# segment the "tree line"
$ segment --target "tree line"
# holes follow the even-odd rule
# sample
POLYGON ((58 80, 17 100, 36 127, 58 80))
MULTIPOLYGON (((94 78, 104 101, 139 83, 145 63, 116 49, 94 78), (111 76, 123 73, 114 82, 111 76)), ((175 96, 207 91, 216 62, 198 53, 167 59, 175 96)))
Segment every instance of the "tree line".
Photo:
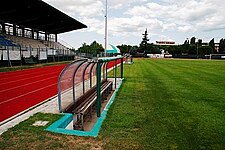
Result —
POLYGON ((89 45, 85 43, 83 43, 81 47, 78 48, 78 52, 81 53, 86 53, 96 55, 102 53, 100 52, 104 52, 104 50, 103 46, 95 41, 94 41, 89 45))
MULTIPOLYGON (((204 57, 205 55, 214 54, 225 54, 225 39, 221 39, 218 45, 218 49, 215 48, 215 43, 214 38, 212 39, 207 43, 203 43, 202 39, 198 39, 195 37, 191 37, 190 40, 186 39, 183 44, 177 45, 156 45, 152 43, 149 43, 147 28, 145 32, 144 32, 142 40, 140 44, 138 45, 133 46, 126 44, 117 45, 121 52, 121 54, 128 54, 128 53, 134 56, 141 56, 139 55, 145 56, 148 54, 160 54, 162 49, 163 50, 177 57, 186 55, 204 57)), ((85 43, 77 50, 81 53, 98 54, 100 53, 105 51, 104 50, 103 46, 95 41, 89 45, 85 43)))
POLYGON ((146 29, 145 34, 144 32, 142 40, 139 46, 134 46, 122 44, 123 45, 116 46, 121 49, 121 53, 129 53, 135 56, 136 55, 140 53, 149 54, 160 54, 161 52, 161 50, 167 51, 169 54, 173 54, 175 56, 190 55, 194 55, 198 56, 203 57, 206 55, 213 54, 225 54, 225 39, 222 38, 219 43, 218 48, 217 50, 215 47, 214 37, 213 39, 212 39, 207 43, 203 43, 202 39, 198 39, 195 37, 190 38, 190 40, 188 39, 185 40, 183 44, 179 45, 156 45, 152 43, 149 43, 149 40, 147 36, 148 34, 146 29))

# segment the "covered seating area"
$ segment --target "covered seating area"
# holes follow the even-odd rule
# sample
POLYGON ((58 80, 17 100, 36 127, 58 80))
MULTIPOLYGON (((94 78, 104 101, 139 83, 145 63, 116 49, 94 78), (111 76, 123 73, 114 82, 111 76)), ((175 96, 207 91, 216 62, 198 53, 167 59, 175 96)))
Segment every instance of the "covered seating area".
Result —
POLYGON ((68 113, 73 114, 73 126, 75 130, 87 130, 87 126, 86 128, 84 124, 94 116, 101 117, 103 106, 102 108, 104 102, 112 92, 116 90, 119 82, 118 80, 123 80, 123 57, 107 57, 105 58, 99 58, 94 60, 82 59, 77 60, 66 66, 59 76, 58 85, 58 98, 59 112, 68 113), (113 69, 113 74, 108 75, 109 69, 113 69), (120 69, 117 67, 120 66, 120 69))
MULTIPOLYGON (((1 62, 1 66, 8 66, 22 64, 22 57, 31 57, 33 50, 37 52, 36 56, 41 58, 39 52, 45 51, 41 55, 51 55, 49 56, 57 55, 61 55, 70 54, 71 56, 71 51, 62 46, 58 41, 57 35, 61 33, 67 32, 78 29, 87 28, 87 26, 80 22, 57 9, 44 2, 40 0, 28 0, 18 1, 8 0, 3 2, 0 7, 0 36, 2 37, 0 40, 1 62), (14 55, 19 55, 18 58, 10 57, 14 55), (19 51, 12 54, 13 49, 19 51), (27 54, 23 55, 23 51, 25 54, 27 50, 27 54)), ((47 60, 48 56, 45 56, 43 59, 47 60)), ((55 60, 52 57, 51 60, 55 60)))

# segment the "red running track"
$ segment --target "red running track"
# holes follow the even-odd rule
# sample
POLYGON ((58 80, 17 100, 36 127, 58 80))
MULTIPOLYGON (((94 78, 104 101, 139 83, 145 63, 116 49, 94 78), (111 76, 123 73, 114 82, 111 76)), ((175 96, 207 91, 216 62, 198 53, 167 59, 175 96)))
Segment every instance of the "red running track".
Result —
MULTIPOLYGON (((62 70, 66 65, 65 64, 63 65, 51 66, 45 67, 26 70, 10 72, 0 73, 0 122, 1 122, 31 107, 44 101, 57 94, 57 83, 59 75, 62 70)), ((110 68, 114 66, 115 62, 114 63, 113 61, 108 63, 107 68, 110 68)), ((116 64, 120 63, 119 59, 116 64)))
POLYGON ((31 69, 27 70, 17 71, 12 72, 0 73, 0 122, 17 114, 53 96, 57 94, 57 83, 58 77, 60 73, 65 66, 66 65, 56 65, 58 66, 54 66, 39 68, 31 69))

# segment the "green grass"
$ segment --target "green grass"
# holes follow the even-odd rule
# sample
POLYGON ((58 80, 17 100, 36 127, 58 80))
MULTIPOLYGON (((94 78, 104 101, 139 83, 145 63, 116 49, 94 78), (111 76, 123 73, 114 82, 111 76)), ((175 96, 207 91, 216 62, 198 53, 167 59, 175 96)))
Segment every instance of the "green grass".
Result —
POLYGON ((94 148, 92 147, 98 148, 102 145, 99 141, 92 138, 84 137, 69 136, 67 135, 57 134, 45 131, 46 127, 51 124, 57 120, 62 117, 62 115, 38 113, 18 125, 4 133, 0 136, 0 149, 3 150, 28 150, 32 149, 39 150, 43 150, 50 149, 48 150, 63 149, 69 149, 67 150, 73 149, 84 150, 94 148), (32 124, 40 120, 45 121, 49 121, 49 122, 46 126, 40 127, 33 126, 32 124))
POLYGON ((221 150, 225 149, 225 61, 192 60, 154 59, 135 60, 134 65, 124 65, 124 82, 108 112, 107 117, 103 124, 102 128, 98 137, 94 138, 70 136, 52 133, 42 130, 47 127, 34 127, 30 125, 36 120, 50 120, 49 124, 57 119, 61 116, 48 114, 38 114, 23 122, 0 136, 0 149, 116 149, 178 149, 182 150, 199 149, 212 149, 221 150))
POLYGON ((100 134, 107 137, 107 141, 105 145, 106 149, 167 149, 225 149, 225 91, 225 61, 185 60, 154 60, 136 60, 133 65, 126 65, 125 74, 125 81, 117 97, 108 114, 100 134))

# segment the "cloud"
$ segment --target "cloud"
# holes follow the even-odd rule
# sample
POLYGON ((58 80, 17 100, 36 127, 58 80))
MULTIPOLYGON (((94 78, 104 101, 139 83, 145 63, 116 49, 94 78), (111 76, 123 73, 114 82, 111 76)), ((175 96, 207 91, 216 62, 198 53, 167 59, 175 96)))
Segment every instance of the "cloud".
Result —
POLYGON ((127 18, 111 18, 111 20, 109 20, 109 34, 113 36, 136 36, 143 32, 146 28, 148 28, 150 32, 154 32, 162 29, 163 28, 162 23, 160 20, 154 19, 147 19, 144 17, 140 17, 133 16, 135 17, 127 18))
POLYGON ((164 27, 162 30, 163 31, 168 29, 171 30, 168 26, 172 27, 173 30, 177 29, 182 32, 194 32, 197 30, 207 30, 207 29, 211 30, 219 28, 223 28, 225 23, 224 24, 225 9, 223 5, 221 7, 222 1, 220 0, 215 1, 209 0, 205 0, 195 1, 197 0, 183 1, 182 0, 177 2, 178 1, 166 1, 169 3, 161 4, 160 4, 152 2, 148 3, 145 5, 135 6, 127 10, 125 13, 126 14, 133 16, 145 16, 146 19, 157 19, 161 21, 164 27))
MULTIPOLYGON (((121 39, 128 42, 134 39, 141 39, 142 34, 147 27, 151 38, 151 39, 156 38, 172 40, 172 39, 185 38, 190 35, 196 35, 196 33, 204 33, 204 37, 207 32, 211 32, 221 30, 225 30, 225 6, 223 0, 159 0, 108 0, 108 6, 109 10, 108 19, 108 34, 110 38, 114 37, 115 41, 121 39)), ((104 20, 105 0, 43 0, 51 5, 80 21, 89 27, 79 32, 87 32, 91 34, 95 34, 98 36, 103 36, 105 32, 104 27, 105 25, 104 20)))
POLYGON ((163 26, 162 30, 163 32, 167 30, 175 30, 177 27, 178 26, 174 23, 164 23, 163 26))
POLYGON ((178 27, 178 30, 182 32, 192 32, 197 30, 192 26, 188 25, 184 26, 182 26, 178 27))
MULTIPOLYGON (((109 29, 112 35, 117 34, 122 34, 126 35, 126 33, 135 32, 147 27, 153 32, 164 32, 168 30, 176 30, 182 32, 194 32, 198 30, 202 30, 204 31, 224 28, 225 9, 222 4, 222 0, 188 0, 190 1, 182 0, 178 1, 174 0, 162 0, 158 2, 153 2, 145 0, 112 0, 107 2, 112 9, 124 8, 127 7, 123 13, 124 15, 128 15, 128 17, 116 17, 118 18, 111 17, 109 21, 110 28, 109 29)), ((102 30, 104 23, 104 9, 105 1, 101 0, 79 0, 81 1, 73 0, 44 0, 59 9, 73 16, 82 20, 87 24, 90 29, 87 31, 95 31, 101 34, 105 32, 102 30)))
POLYGON ((224 20, 225 20, 225 16, 219 15, 221 16, 217 15, 219 16, 215 17, 206 18, 204 22, 198 22, 196 25, 198 28, 204 31, 210 31, 222 29, 225 29, 225 25, 224 20))
POLYGON ((105 31, 104 26, 105 28, 105 23, 100 19, 94 18, 90 18, 84 17, 86 18, 82 18, 80 21, 88 26, 88 28, 82 30, 81 32, 95 32, 95 33, 103 35, 105 31))
POLYGON ((82 17, 94 17, 99 16, 103 14, 103 4, 101 0, 43 0, 46 2, 60 10, 75 17, 76 18, 77 16, 82 17))
POLYGON ((122 9, 132 6, 130 5, 142 4, 140 3, 147 1, 145 0, 108 0, 108 7, 114 9, 122 9))

